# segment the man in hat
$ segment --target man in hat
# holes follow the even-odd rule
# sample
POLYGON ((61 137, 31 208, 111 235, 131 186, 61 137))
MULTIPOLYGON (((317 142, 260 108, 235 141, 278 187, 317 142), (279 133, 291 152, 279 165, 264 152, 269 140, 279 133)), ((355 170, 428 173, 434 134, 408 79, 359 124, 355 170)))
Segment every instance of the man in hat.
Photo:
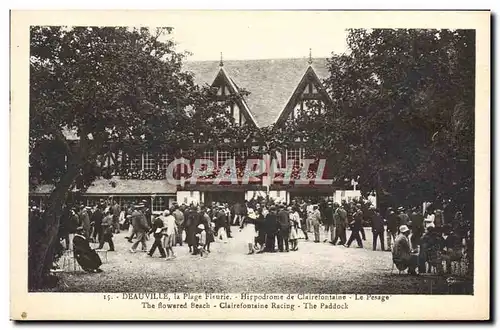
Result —
POLYGON ((94 232, 92 236, 95 241, 100 242, 102 241, 103 231, 102 222, 104 217, 103 210, 103 206, 99 203, 96 208, 96 209, 92 215, 92 221, 94 224, 94 232))
POLYGON ((337 204, 339 203, 334 203, 334 215, 333 217, 335 229, 335 234, 334 238, 330 244, 336 245, 339 240, 339 245, 344 245, 346 242, 346 233, 347 217, 347 213, 342 205, 337 204))
POLYGON ((83 228, 83 232, 84 236, 88 239, 90 238, 90 217, 88 212, 90 208, 91 207, 86 207, 82 204, 80 208, 79 219, 80 226, 83 228))
POLYGON ((399 218, 398 216, 390 206, 387 211, 387 251, 391 251, 392 247, 392 241, 396 239, 396 236, 398 232, 399 226, 399 218))
MULTIPOLYGON (((325 232, 326 234, 330 233, 330 243, 332 243, 332 245, 335 238, 335 234, 334 215, 334 210, 332 201, 329 201, 324 211, 324 217, 325 221, 324 222, 325 228, 325 232)), ((325 237, 324 242, 326 242, 329 240, 325 237)))
POLYGON ((102 231, 102 235, 99 236, 100 240, 99 241, 99 245, 98 250, 103 249, 104 243, 108 243, 109 247, 109 251, 114 251, 114 244, 112 239, 113 235, 113 216, 111 212, 111 210, 108 210, 102 220, 101 227, 102 231))
POLYGON ((418 211, 418 207, 413 207, 411 215, 410 213, 411 231, 412 231, 411 240, 412 247, 415 247, 419 245, 421 236, 424 234, 424 218, 422 213, 418 211))
POLYGON ((161 217, 155 217, 157 218, 153 221, 153 225, 151 230, 150 233, 153 233, 154 241, 154 242, 151 248, 148 253, 148 256, 152 257, 157 247, 158 249, 160 254, 160 258, 166 258, 166 254, 164 249, 162 245, 162 241, 164 228, 164 224, 163 217, 159 216, 161 217))
POLYGON ((284 251, 289 252, 289 245, 290 223, 289 214, 282 203, 279 205, 279 211, 277 215, 278 231, 277 235, 278 243, 278 248, 280 252, 284 251))
POLYGON ((405 224, 399 227, 400 234, 395 240, 392 252, 393 261, 397 268, 402 271, 408 269, 408 274, 416 275, 416 269, 418 265, 418 256, 412 252, 410 242, 408 237, 410 234, 410 230, 405 224))
POLYGON ((381 249, 383 251, 385 250, 384 245, 384 222, 382 217, 378 209, 373 209, 373 212, 369 212, 371 213, 372 226, 373 242, 373 251, 375 251, 377 247, 377 239, 381 240, 380 241, 381 249))
POLYGON ((409 217, 406 213, 404 207, 400 207, 398 208, 399 214, 399 220, 400 226, 408 226, 409 221, 410 221, 409 217))
POLYGON ((276 208, 273 204, 269 207, 269 211, 265 217, 264 224, 264 229, 266 233, 266 237, 265 248, 260 250, 259 253, 266 252, 275 252, 276 240, 276 234, 278 230, 277 216, 276 212, 276 208))
POLYGON ((313 211, 311 215, 310 214, 311 223, 314 233, 314 242, 316 243, 320 242, 320 235, 321 215, 318 205, 315 204, 313 207, 313 211))
POLYGON ((144 253, 147 249, 146 240, 146 233, 150 230, 146 220, 145 215, 141 212, 145 205, 141 204, 135 206, 135 209, 133 213, 131 218, 132 224, 137 235, 137 239, 135 243, 131 246, 130 252, 135 253, 140 242, 144 253))
POLYGON ((113 219, 113 230, 115 233, 119 233, 120 232, 119 219, 121 208, 116 199, 115 198, 113 206, 111 206, 111 211, 113 219))
POLYGON ((184 223, 185 221, 184 214, 180 209, 178 205, 176 205, 178 204, 174 205, 174 210, 172 214, 175 219, 175 221, 177 229, 176 234, 176 238, 173 246, 177 245, 178 242, 181 247, 183 244, 182 234, 184 230, 184 223))
POLYGON ((356 206, 355 208, 355 212, 353 215, 353 220, 350 224, 351 232, 350 238, 344 246, 348 248, 349 248, 355 238, 359 248, 363 248, 363 244, 360 235, 360 231, 362 227, 363 214, 361 210, 361 208, 356 206))
POLYGON ((150 202, 149 202, 146 200, 142 200, 141 203, 143 205, 142 212, 144 215, 147 223, 150 228, 152 225, 152 212, 149 206, 150 202))

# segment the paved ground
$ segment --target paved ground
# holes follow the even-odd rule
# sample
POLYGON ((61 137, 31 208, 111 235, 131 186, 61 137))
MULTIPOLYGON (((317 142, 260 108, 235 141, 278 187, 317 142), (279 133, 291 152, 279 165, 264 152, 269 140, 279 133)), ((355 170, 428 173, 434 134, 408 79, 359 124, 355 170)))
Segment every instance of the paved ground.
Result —
MULTIPOLYGON (((60 273, 62 281, 56 291, 79 292, 171 292, 175 291, 188 292, 233 292, 319 293, 424 294, 446 292, 445 279, 429 275, 415 277, 403 274, 399 275, 396 269, 391 275, 391 252, 372 251, 371 231, 365 228, 367 235, 364 248, 357 248, 355 243, 349 248, 322 243, 299 240, 299 251, 284 253, 267 253, 247 256, 247 246, 239 237, 238 227, 233 227, 233 238, 226 244, 215 242, 211 246, 212 253, 205 257, 189 255, 187 246, 175 248, 177 259, 169 261, 158 258, 158 254, 152 258, 141 252, 133 254, 129 252, 130 245, 124 238, 125 234, 115 235, 116 252, 109 252, 107 262, 103 260, 102 273, 87 274, 80 270, 74 271, 70 267, 69 271, 60 273)), ((148 246, 153 243, 150 239, 148 246)))

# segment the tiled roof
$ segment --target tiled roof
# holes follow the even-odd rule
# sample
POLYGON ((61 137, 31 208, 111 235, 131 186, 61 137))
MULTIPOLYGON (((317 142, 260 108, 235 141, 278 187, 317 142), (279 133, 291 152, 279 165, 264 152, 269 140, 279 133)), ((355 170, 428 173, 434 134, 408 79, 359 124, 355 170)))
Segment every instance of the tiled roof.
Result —
MULTIPOLYGON (((224 69, 237 87, 246 90, 251 94, 244 98, 249 108, 256 120, 258 126, 263 127, 273 124, 293 93, 296 87, 309 66, 308 59, 304 58, 289 59, 249 60, 230 60, 224 61, 224 69)), ((199 84, 206 84, 211 85, 217 75, 219 69, 219 61, 187 61, 184 65, 184 69, 193 73, 195 78, 195 82, 199 84)), ((328 75, 327 62, 327 58, 314 58, 312 66, 319 78, 324 80, 328 75)))
MULTIPOLYGON (((142 194, 175 194, 177 190, 175 185, 168 184, 166 180, 150 180, 118 179, 119 178, 110 180, 102 179, 96 180, 88 189, 85 194, 108 195, 112 195, 127 194, 131 195, 142 194), (113 187, 112 182, 117 184, 113 187)), ((36 187, 30 191, 33 194, 49 194, 52 190, 54 186, 45 184, 36 187)))
MULTIPOLYGON (((295 58, 289 59, 247 60, 230 60, 224 61, 224 69, 238 89, 243 89, 250 93, 245 99, 251 113, 259 127, 269 126, 275 122, 287 103, 309 66, 307 58, 295 58)), ((190 71, 194 74, 196 84, 202 85, 206 84, 211 85, 220 70, 219 61, 185 61, 183 70, 190 71)), ((312 58, 312 67, 320 79, 324 79, 328 77, 327 58, 312 58)), ((79 140, 77 133, 66 129, 64 133, 69 140, 79 140)))

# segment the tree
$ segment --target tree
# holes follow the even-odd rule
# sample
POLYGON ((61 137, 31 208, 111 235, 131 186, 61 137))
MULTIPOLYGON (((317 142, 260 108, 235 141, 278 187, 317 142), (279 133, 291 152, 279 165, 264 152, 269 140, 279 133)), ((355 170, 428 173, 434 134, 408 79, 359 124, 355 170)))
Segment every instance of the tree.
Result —
POLYGON ((41 288, 51 266, 62 207, 73 188, 84 191, 101 173, 96 163, 111 144, 126 149, 141 149, 146 144, 155 148, 190 148, 194 143, 193 136, 202 132, 206 134, 213 129, 206 118, 217 117, 219 122, 228 116, 225 103, 216 99, 210 89, 194 85, 192 74, 182 70, 182 62, 186 54, 176 52, 174 41, 161 39, 171 33, 172 28, 161 28, 151 31, 146 28, 133 29, 122 27, 33 27, 31 31, 30 66, 30 175, 33 183, 49 182, 55 185, 43 214, 32 226, 29 241, 29 287, 33 290, 41 288), (78 135, 78 144, 72 144, 67 138, 68 133, 78 135), (203 120, 196 120, 195 115, 200 109, 204 109, 203 120), (47 152, 47 145, 56 151, 52 158, 47 152))
POLYGON ((349 50, 346 54, 332 56, 329 62, 330 77, 324 82, 333 101, 333 107, 320 114, 299 117, 293 125, 291 134, 304 133, 307 139, 307 149, 334 160, 336 176, 351 179, 359 176, 359 185, 366 194, 375 191, 381 204, 415 206, 427 201, 451 200, 472 218, 473 211, 474 116, 475 36, 473 30, 404 30, 377 29, 373 30, 350 30, 347 39, 349 50))

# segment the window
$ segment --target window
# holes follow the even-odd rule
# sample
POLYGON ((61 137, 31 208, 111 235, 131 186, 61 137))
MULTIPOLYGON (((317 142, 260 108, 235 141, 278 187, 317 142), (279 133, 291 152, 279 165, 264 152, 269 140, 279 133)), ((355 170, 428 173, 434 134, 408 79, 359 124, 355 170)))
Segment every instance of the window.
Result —
POLYGON ((226 151, 218 151, 218 155, 217 164, 218 167, 222 167, 225 163, 227 160, 231 158, 231 156, 230 152, 226 151))
POLYGON ((138 204, 141 199, 143 199, 144 198, 129 196, 123 196, 119 198, 119 202, 121 206, 128 210, 130 208, 134 205, 138 204))
POLYGON ((145 152, 144 155, 144 170, 147 171, 152 171, 157 169, 155 159, 153 153, 149 152, 145 152))
POLYGON ((236 158, 242 159, 246 159, 247 158, 249 153, 248 150, 249 149, 237 149, 236 148, 235 153, 236 158))
POLYGON ((166 170, 168 166, 171 161, 168 154, 167 153, 163 153, 161 156, 159 167, 160 167, 160 170, 166 170))
POLYGON ((296 104, 294 109, 293 110, 292 118, 296 119, 299 118, 300 114, 300 110, 302 103, 302 101, 300 101, 300 102, 296 104))
POLYGON ((155 196, 152 201, 152 212, 157 212, 164 211, 167 207, 167 201, 165 197, 161 196, 155 196))
POLYGON ((293 160, 295 165, 299 165, 302 158, 302 154, 301 149, 289 149, 291 150, 287 150, 287 161, 289 160, 293 160))
POLYGON ((213 149, 208 149, 210 150, 205 150, 203 153, 203 157, 204 159, 208 159, 214 161, 215 159, 215 154, 213 149))
POLYGON ((246 119, 244 115, 241 115, 241 125, 245 125, 246 121, 246 119))
POLYGON ((91 207, 95 206, 99 204, 100 200, 103 197, 98 197, 94 196, 92 197, 87 197, 86 204, 91 207))
POLYGON ((233 108, 233 118, 236 124, 240 124, 240 110, 238 106, 236 105, 234 105, 233 108))
POLYGON ((139 155, 132 155, 134 156, 129 156, 128 167, 129 169, 134 170, 141 170, 142 168, 142 163, 141 156, 139 155))

